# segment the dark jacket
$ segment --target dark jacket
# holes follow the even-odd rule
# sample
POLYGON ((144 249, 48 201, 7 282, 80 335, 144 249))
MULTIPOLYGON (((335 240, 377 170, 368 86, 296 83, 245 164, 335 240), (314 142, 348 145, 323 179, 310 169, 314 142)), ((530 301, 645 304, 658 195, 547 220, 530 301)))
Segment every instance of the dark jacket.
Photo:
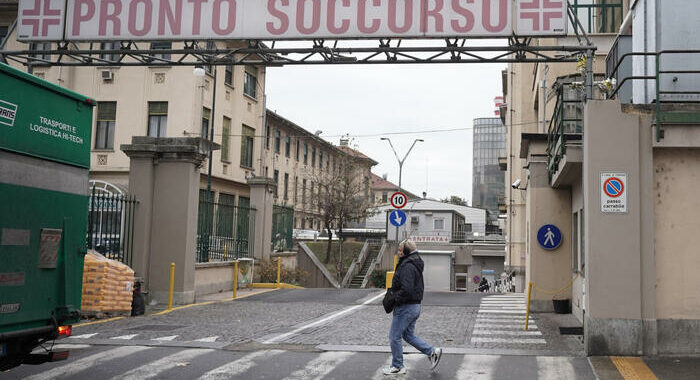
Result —
POLYGON ((407 304, 418 304, 422 301, 424 290, 423 274, 424 264, 417 251, 415 251, 401 258, 400 258, 396 268, 392 282, 392 289, 396 298, 396 305, 407 304))

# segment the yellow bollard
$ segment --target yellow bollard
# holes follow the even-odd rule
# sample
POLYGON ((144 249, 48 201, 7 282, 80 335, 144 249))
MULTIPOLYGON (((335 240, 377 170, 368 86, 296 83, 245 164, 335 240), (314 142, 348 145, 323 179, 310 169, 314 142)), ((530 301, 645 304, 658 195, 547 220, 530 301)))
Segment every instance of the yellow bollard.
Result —
POLYGON ((280 286, 281 270, 281 257, 278 257, 277 273, 277 287, 279 290, 280 286))
POLYGON ((393 267, 394 271, 395 271, 397 264, 398 258, 398 254, 395 254, 394 257, 394 262, 393 267))
POLYGON ((529 282, 528 287, 528 292, 526 309, 526 313, 525 330, 527 331, 529 328, 529 323, 530 305, 531 295, 533 284, 532 282, 529 282))
POLYGON ((237 259, 234 263, 234 267, 233 286, 233 294, 232 299, 236 299, 237 292, 237 288, 238 268, 238 261, 237 259))
POLYGON ((393 277, 395 272, 393 271, 387 271, 386 274, 385 284, 385 288, 387 289, 391 288, 393 280, 393 277))
POLYGON ((175 266, 175 262, 171 262, 170 270, 169 287, 168 309, 168 310, 172 310, 173 299, 174 285, 175 266))

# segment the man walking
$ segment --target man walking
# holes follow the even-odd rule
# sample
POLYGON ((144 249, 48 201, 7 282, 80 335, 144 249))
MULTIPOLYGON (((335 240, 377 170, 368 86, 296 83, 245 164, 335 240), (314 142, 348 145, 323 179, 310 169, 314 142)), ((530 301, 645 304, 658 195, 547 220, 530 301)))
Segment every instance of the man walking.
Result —
POLYGON ((399 244, 398 249, 399 262, 395 270, 391 288, 395 295, 395 306, 393 312, 393 317, 389 335, 392 354, 392 366, 383 370, 384 375, 391 375, 406 374, 406 369, 403 363, 403 339, 421 352, 428 356, 432 369, 436 368, 441 358, 442 348, 435 348, 414 334, 415 324, 420 315, 424 288, 423 275, 424 263, 418 254, 416 244, 410 240, 404 240, 399 244))

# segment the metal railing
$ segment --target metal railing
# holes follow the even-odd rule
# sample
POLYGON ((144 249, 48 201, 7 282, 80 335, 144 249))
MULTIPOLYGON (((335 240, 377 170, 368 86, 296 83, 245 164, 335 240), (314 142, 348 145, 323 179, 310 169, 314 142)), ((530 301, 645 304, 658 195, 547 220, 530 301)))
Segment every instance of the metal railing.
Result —
MULTIPOLYGON (((680 103, 687 102, 696 103, 700 102, 700 86, 695 90, 666 90, 662 89, 662 77, 672 75, 674 83, 678 81, 678 75, 687 75, 700 74, 700 69, 664 69, 662 66, 662 58, 665 56, 686 54, 688 63, 697 62, 700 55, 700 50, 664 50, 657 52, 632 52, 621 55, 613 69, 607 73, 608 78, 617 78, 617 73, 624 61, 630 57, 646 57, 644 58, 654 57, 654 75, 630 75, 617 82, 615 87, 610 93, 609 98, 614 98, 626 82, 635 80, 654 81, 655 89, 655 110, 656 124, 655 128, 656 142, 661 141, 661 123, 674 121, 681 124, 687 122, 681 119, 675 120, 669 117, 669 113, 665 113, 661 106, 661 103, 680 103), (687 99, 681 99, 684 95, 687 99)), ((690 120, 689 122, 697 122, 697 120, 690 120)))
POLYGON ((197 263, 230 261, 240 258, 250 257, 253 250, 253 240, 256 209, 215 202, 209 199, 200 198, 199 207, 196 254, 197 263))
POLYGON ((272 223, 272 246, 274 251, 285 251, 293 249, 294 210, 293 207, 288 207, 275 205, 273 208, 272 223))
POLYGON ((88 226, 86 240, 88 249, 93 249, 110 259, 117 260, 131 267, 133 259, 133 241, 135 209, 138 203, 134 196, 118 194, 99 193, 94 186, 91 190, 89 199, 88 226))
POLYGON ((550 181, 557 170, 560 161, 566 153, 566 134, 581 134, 583 130, 583 111, 582 94, 572 84, 566 83, 559 83, 557 89, 557 98, 552 117, 549 124, 548 131, 548 138, 547 153, 548 157, 547 170, 550 181))
POLYGON ((579 3, 583 0, 574 0, 572 5, 577 16, 587 28, 587 33, 616 33, 622 24, 624 11, 622 0, 599 0, 595 3, 579 3), (583 12, 587 14, 581 18, 583 12))

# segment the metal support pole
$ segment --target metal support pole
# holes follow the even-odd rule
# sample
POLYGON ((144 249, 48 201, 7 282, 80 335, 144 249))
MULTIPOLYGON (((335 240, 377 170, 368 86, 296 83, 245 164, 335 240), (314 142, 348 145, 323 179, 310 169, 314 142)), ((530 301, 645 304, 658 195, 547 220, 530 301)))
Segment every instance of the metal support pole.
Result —
POLYGON ((529 329, 529 325, 530 305, 531 295, 533 284, 532 282, 529 282, 528 287, 528 292, 526 310, 525 330, 527 331, 529 329))
POLYGON ((173 299, 174 287, 175 263, 171 262, 170 268, 169 285, 168 309, 168 310, 172 310, 173 299))
POLYGON ((279 289, 281 286, 281 257, 278 257, 277 260, 277 288, 279 289))
POLYGON ((593 99, 593 86, 594 78, 593 65, 594 55, 592 49, 588 49, 586 52, 586 76, 585 80, 586 92, 586 101, 593 99))
POLYGON ((232 299, 236 299, 237 294, 238 276, 238 260, 234 260, 234 266, 233 285, 233 290, 232 299))

